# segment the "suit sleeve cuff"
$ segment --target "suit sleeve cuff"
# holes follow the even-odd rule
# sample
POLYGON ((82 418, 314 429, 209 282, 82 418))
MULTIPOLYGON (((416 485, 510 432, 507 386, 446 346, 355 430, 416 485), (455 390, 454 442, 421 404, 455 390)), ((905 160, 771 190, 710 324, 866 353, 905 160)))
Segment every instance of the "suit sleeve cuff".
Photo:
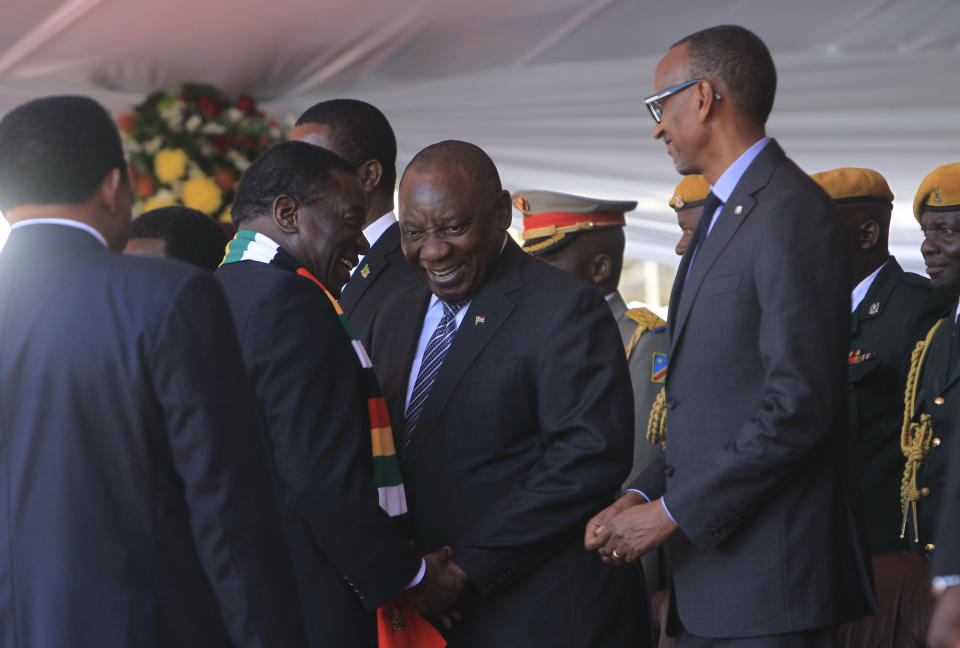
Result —
POLYGON ((413 588, 420 584, 425 576, 426 566, 425 560, 421 558, 421 564, 420 568, 415 576, 405 588, 406 591, 413 588))
MULTIPOLYGON (((635 489, 629 488, 624 490, 624 494, 628 492, 633 492, 638 494, 645 499, 648 503, 652 500, 648 497, 643 491, 635 489)), ((669 511, 668 514, 669 516, 669 511)))
POLYGON ((660 501, 665 511, 672 522, 679 527, 679 525, 667 506, 665 499, 661 496, 660 501))

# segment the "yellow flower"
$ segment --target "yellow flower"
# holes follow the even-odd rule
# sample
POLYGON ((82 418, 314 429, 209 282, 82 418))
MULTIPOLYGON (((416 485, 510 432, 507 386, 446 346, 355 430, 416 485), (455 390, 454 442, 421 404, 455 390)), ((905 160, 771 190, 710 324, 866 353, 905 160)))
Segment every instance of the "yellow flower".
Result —
POLYGON ((177 204, 175 200, 160 198, 156 196, 152 196, 144 202, 140 213, 148 211, 177 204))
POLYGON ((221 212, 218 218, 220 222, 232 223, 232 203, 227 205, 225 209, 221 212))
POLYGON ((211 215, 219 209, 223 201, 222 192, 215 182, 208 177, 200 175, 187 180, 183 186, 182 197, 184 205, 211 215))
POLYGON ((158 151, 154 159, 154 169, 157 179, 161 182, 166 183, 170 183, 182 177, 185 173, 188 160, 187 154, 181 149, 163 149, 158 151))

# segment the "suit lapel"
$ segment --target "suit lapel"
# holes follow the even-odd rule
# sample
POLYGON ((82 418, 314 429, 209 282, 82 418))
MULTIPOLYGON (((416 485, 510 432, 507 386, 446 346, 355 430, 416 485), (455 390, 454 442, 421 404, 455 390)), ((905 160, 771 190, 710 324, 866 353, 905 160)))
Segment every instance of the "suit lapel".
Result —
POLYGON ((522 285, 521 255, 526 254, 510 239, 489 277, 474 296, 434 382, 405 457, 409 461, 417 455, 425 442, 434 431, 438 419, 457 386, 474 361, 514 310, 515 305, 508 295, 522 285))
POLYGON ((394 223, 386 230, 371 248, 351 277, 343 291, 339 304, 349 319, 353 310, 365 293, 374 283, 379 275, 383 273, 389 265, 388 256, 400 246, 399 224, 394 223))
MULTIPOLYGON (((672 312, 671 317, 675 322, 670 341, 672 355, 679 341, 696 297, 705 278, 744 221, 752 213, 757 201, 753 196, 767 184, 774 170, 786 156, 776 142, 771 140, 761 151, 747 169, 722 208, 712 230, 696 252, 696 256, 686 280, 682 280, 681 270, 685 273, 690 264, 686 252, 674 284, 681 282, 682 287, 676 302, 671 301, 672 312)), ((697 228, 709 226, 709 215, 704 214, 697 228)))
POLYGON ((383 393, 387 395, 393 430, 398 433, 403 421, 410 370, 416 351, 425 315, 430 302, 431 294, 424 284, 418 282, 406 290, 402 303, 417 305, 411 308, 402 309, 392 331, 391 343, 385 352, 383 383, 383 393))

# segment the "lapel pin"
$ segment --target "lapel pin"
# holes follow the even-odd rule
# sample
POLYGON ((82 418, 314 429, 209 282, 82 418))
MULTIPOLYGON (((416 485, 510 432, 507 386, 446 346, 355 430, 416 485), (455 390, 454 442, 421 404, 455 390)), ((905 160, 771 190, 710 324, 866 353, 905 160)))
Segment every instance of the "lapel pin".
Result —
POLYGON ((370 273, 369 265, 368 264, 364 264, 364 266, 360 269, 360 273, 362 278, 365 279, 370 273))
POLYGON ((475 320, 475 326, 481 325, 481 324, 485 323, 485 316, 476 315, 475 320))
POLYGON ((742 205, 737 205, 734 210, 734 212, 737 216, 738 215, 742 213, 743 209, 742 205))
POLYGON ((868 312, 869 315, 876 315, 878 312, 879 314, 880 306, 879 302, 875 302, 870 305, 868 312))

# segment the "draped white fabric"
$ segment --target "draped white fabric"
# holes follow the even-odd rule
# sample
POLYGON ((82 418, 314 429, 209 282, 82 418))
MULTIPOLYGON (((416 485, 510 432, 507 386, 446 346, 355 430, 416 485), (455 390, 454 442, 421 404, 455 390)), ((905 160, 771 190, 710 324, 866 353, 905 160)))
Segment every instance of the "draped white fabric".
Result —
POLYGON ((896 196, 893 249, 907 267, 922 271, 918 230, 911 213, 912 196, 922 177, 935 166, 960 159, 960 83, 960 4, 952 0, 864 0, 792 2, 788 0, 679 0, 670 4, 631 0, 400 0, 351 0, 277 0, 271 2, 104 0, 6 0, 0 10, 0 113, 29 98, 51 93, 78 92, 94 95, 117 113, 141 100, 148 91, 186 81, 210 82, 231 93, 249 92, 274 116, 294 116, 317 99, 351 95, 371 101, 386 113, 398 133, 401 167, 421 146, 446 138, 466 139, 482 146, 495 158, 507 188, 544 188, 640 201, 639 209, 629 216, 628 257, 675 265, 676 223, 666 203, 678 178, 661 144, 650 139, 652 123, 640 100, 651 91, 654 63, 677 37, 715 23, 740 23, 756 31, 770 46, 780 73, 779 92, 768 132, 810 173, 840 166, 869 166, 886 175, 896 196))

